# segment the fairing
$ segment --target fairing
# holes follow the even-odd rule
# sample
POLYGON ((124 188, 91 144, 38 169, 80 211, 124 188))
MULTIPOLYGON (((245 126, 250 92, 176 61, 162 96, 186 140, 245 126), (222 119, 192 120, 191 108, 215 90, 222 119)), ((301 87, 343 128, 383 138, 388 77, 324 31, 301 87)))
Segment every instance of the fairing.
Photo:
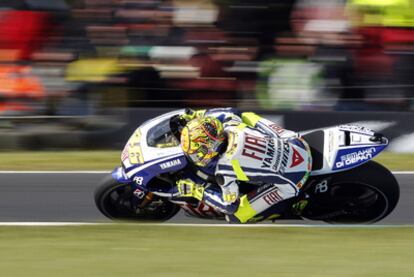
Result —
MULTIPOLYGON (((132 183, 138 188, 151 191, 161 196, 172 197, 177 193, 175 186, 169 186, 154 188, 154 183, 150 184, 152 179, 164 173, 171 173, 181 171, 187 166, 188 162, 170 129, 169 121, 172 116, 180 114, 185 110, 178 110, 160 116, 146 122, 137 129, 128 141, 122 153, 122 167, 113 170, 112 176, 121 183, 132 183)), ((311 175, 327 174, 351 169, 368 161, 384 149, 388 145, 388 140, 382 137, 378 139, 377 134, 370 130, 362 127, 349 125, 344 125, 313 131, 324 134, 311 143, 305 139, 313 148, 317 148, 320 153, 319 166, 312 152, 313 164, 311 175)), ((285 173, 291 175, 303 170, 300 166, 311 163, 301 163, 288 160, 290 166, 285 173)), ((260 127, 268 133, 280 136, 281 130, 271 122, 260 127)), ((201 175, 185 171, 181 177, 197 180, 201 175)), ((306 152, 301 145, 293 145, 301 157, 308 157, 306 152)), ((297 136, 290 134, 286 137, 281 137, 287 140, 297 136)))
MULTIPOLYGON (((323 132, 323 135, 321 136, 319 141, 308 141, 314 153, 320 156, 321 162, 319 168, 313 168, 311 175, 319 175, 337 172, 351 169, 369 161, 386 148, 388 144, 388 140, 384 137, 364 127, 352 125, 342 125, 334 127, 311 131, 314 132, 323 132)), ((303 134, 305 139, 308 134, 303 134)))

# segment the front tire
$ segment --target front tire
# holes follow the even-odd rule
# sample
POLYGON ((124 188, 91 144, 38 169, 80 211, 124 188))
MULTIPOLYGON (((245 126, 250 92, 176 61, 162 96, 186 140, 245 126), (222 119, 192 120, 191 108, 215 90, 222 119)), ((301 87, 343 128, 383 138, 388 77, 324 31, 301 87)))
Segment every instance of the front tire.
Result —
POLYGON ((322 220, 326 222, 335 224, 364 223, 374 223, 384 218, 390 214, 397 205, 399 198, 399 189, 398 182, 390 171, 381 165, 373 161, 370 161, 365 164, 351 170, 323 176, 316 176, 309 182, 304 191, 309 197, 309 203, 302 215, 306 218, 317 220, 322 220))
POLYGON ((151 202, 143 207, 139 205, 139 200, 133 193, 134 189, 132 185, 127 183, 119 183, 111 176, 109 176, 104 179, 102 183, 95 191, 94 195, 95 203, 100 212, 110 219, 115 220, 142 221, 165 221, 171 218, 179 211, 180 207, 164 198, 156 196, 152 198, 151 202))

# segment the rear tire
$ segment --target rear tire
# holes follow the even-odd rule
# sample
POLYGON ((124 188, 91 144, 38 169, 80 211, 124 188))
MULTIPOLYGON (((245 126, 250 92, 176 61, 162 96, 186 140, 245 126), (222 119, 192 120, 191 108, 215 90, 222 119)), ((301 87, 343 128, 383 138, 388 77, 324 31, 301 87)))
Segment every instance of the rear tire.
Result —
POLYGON ((99 187, 95 191, 94 195, 95 203, 100 212, 110 219, 117 220, 144 221, 165 221, 171 218, 179 211, 180 207, 177 205, 168 201, 168 199, 155 196, 150 203, 143 208, 139 207, 139 200, 133 193, 134 189, 132 185, 127 183, 119 183, 111 176, 107 176, 99 187))
POLYGON ((397 181, 391 172, 381 165, 373 161, 370 161, 365 164, 351 170, 333 174, 321 176, 316 176, 310 180, 304 191, 309 197, 309 203, 302 215, 306 218, 323 221, 334 224, 338 223, 342 224, 347 223, 373 223, 382 219, 391 213, 397 204, 399 199, 399 186, 397 181))

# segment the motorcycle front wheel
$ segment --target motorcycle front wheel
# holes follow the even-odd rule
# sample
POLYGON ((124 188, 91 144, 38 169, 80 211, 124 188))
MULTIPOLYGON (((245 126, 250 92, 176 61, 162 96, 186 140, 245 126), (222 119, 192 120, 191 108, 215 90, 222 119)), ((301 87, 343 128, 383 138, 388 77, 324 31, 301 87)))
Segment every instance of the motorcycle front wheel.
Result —
POLYGON ((145 205, 134 194, 134 189, 132 185, 117 182, 112 176, 108 176, 103 181, 101 185, 95 190, 94 195, 95 203, 100 212, 107 217, 113 220, 134 221, 165 221, 173 217, 180 209, 178 205, 171 203, 168 199, 152 195, 151 198, 147 199, 145 205))

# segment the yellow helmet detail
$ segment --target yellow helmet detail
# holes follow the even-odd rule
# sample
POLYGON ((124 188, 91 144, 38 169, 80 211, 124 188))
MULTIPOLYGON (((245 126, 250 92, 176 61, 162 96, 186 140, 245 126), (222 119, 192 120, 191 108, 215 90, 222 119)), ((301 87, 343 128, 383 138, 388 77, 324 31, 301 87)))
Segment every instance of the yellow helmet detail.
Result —
POLYGON ((206 117, 204 118, 196 118, 188 122, 186 126, 183 129, 181 135, 181 147, 185 154, 198 166, 206 166, 214 157, 218 155, 219 146, 223 143, 225 137, 222 123, 217 119, 213 117, 206 117))

